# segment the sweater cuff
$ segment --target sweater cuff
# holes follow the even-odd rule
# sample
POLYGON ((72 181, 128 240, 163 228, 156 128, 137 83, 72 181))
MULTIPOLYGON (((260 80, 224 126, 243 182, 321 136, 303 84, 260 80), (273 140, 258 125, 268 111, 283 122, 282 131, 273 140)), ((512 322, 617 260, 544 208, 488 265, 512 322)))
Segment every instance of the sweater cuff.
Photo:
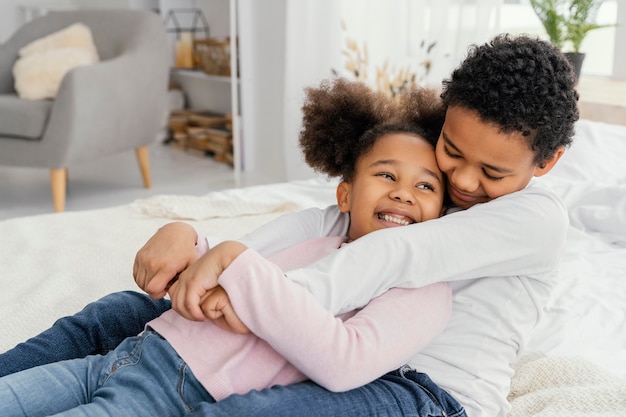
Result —
POLYGON ((266 259, 253 249, 247 249, 234 259, 226 269, 222 272, 218 278, 218 284, 227 289, 228 285, 234 285, 241 278, 247 275, 251 270, 269 261, 266 259))
POLYGON ((198 236, 195 248, 198 256, 199 257, 203 256, 209 249, 209 246, 208 241, 206 237, 201 238, 199 234, 196 235, 198 236))

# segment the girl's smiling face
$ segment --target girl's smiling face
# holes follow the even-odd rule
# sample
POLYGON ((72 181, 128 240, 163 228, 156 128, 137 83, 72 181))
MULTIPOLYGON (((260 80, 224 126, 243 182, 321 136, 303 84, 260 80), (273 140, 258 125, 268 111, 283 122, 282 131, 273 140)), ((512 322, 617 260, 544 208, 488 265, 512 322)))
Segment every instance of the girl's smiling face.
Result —
POLYGON ((525 188, 533 176, 541 176, 550 170, 563 153, 563 149, 559 150, 544 166, 537 166, 534 162, 535 155, 527 141, 519 132, 503 133, 496 124, 484 122, 475 111, 459 106, 451 106, 447 110, 442 132, 437 144, 436 156, 439 167, 446 176, 448 194, 454 204, 464 209, 525 188))
POLYGON ((438 168, 433 147, 425 139, 410 133, 389 133, 379 138, 370 151, 359 158, 356 165, 356 171, 352 182, 341 182, 337 189, 337 201, 341 211, 350 213, 350 222, 349 239, 353 240, 373 231, 389 227, 402 226, 435 218, 441 215, 444 193, 444 186, 442 173, 438 168))

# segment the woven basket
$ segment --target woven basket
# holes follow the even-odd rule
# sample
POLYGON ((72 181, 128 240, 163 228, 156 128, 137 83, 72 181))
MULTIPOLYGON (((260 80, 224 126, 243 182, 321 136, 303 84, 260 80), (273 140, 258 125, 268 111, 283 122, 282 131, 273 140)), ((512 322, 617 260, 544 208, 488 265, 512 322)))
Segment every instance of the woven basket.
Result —
POLYGON ((197 65, 206 73, 211 75, 230 76, 231 74, 230 61, 230 39, 221 39, 209 38, 207 39, 199 39, 194 41, 194 54, 197 65))

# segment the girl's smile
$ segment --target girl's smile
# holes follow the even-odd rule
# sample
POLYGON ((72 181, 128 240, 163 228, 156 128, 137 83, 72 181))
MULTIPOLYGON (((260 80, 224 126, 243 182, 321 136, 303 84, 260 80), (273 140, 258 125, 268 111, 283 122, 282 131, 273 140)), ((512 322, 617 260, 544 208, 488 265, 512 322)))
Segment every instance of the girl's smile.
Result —
POLYGON ((416 223, 416 220, 410 216, 397 213, 394 213, 390 211, 382 212, 377 213, 377 218, 385 223, 390 223, 385 227, 403 226, 414 223, 416 223))

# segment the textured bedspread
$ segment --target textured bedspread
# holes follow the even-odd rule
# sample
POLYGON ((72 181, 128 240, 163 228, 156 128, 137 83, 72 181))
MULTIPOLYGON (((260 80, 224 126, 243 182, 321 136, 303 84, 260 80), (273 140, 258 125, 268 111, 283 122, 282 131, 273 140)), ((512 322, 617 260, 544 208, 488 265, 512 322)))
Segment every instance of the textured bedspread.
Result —
POLYGON ((552 417, 589 417, 593 416, 614 417, 623 417, 626 413, 626 379, 620 378, 579 357, 569 356, 548 356, 537 354, 523 357, 516 365, 516 374, 513 380, 509 397, 513 408, 507 417, 527 417, 531 416, 552 417))

